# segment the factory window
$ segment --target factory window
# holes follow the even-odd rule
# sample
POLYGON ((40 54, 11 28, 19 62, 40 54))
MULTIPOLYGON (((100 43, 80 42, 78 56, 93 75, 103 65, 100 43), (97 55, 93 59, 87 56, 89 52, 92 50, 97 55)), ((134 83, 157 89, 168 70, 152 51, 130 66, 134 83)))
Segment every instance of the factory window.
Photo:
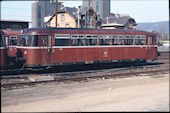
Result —
POLYGON ((69 24, 66 24, 65 27, 68 28, 69 26, 69 24))
POLYGON ((41 24, 41 18, 40 20, 41 16, 41 6, 38 6, 38 19, 39 17, 38 21, 38 25, 40 28, 41 24))
POLYGON ((61 17, 61 21, 64 21, 64 14, 62 14, 61 17))
POLYGON ((96 2, 96 11, 98 15, 99 12, 99 2, 96 2))

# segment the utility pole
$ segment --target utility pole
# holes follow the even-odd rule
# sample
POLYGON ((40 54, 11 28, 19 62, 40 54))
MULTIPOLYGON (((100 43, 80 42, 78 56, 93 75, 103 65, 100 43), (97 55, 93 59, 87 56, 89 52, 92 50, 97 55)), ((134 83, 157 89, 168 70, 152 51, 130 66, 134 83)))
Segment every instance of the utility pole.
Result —
POLYGON ((89 8, 90 6, 90 0, 89 1, 89 8))
POLYGON ((80 28, 80 6, 78 6, 78 13, 77 11, 78 15, 78 28, 80 28))
POLYGON ((56 0, 56 29, 57 27, 57 18, 58 6, 58 0, 56 0))
POLYGON ((87 28, 87 7, 85 7, 85 28, 87 28))

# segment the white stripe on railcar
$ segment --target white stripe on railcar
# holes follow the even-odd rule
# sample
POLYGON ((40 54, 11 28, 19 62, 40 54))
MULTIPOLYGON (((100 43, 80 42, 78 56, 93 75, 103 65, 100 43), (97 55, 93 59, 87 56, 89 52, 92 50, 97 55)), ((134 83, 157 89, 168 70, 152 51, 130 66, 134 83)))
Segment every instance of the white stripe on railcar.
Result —
MULTIPOLYGON (((125 45, 123 46, 119 45, 115 45, 113 46, 52 46, 53 49, 54 48, 103 48, 110 47, 108 48, 115 47, 157 47, 157 45, 125 45)), ((51 47, 46 47, 48 46, 44 47, 31 47, 21 46, 17 46, 17 48, 28 49, 44 49, 51 48, 51 47)))

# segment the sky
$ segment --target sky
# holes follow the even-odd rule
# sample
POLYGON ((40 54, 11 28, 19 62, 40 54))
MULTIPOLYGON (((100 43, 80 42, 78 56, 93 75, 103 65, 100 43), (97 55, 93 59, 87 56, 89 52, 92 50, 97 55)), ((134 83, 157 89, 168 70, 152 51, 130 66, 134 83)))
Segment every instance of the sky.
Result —
MULTIPOLYGON (((111 13, 129 14, 132 18, 134 18, 137 23, 150 22, 169 21, 169 8, 168 4, 169 4, 168 0, 111 0, 111 10, 110 8, 111 13)), ((1 4, 1 19, 4 20, 22 20, 31 22, 31 14, 32 10, 31 5, 34 1, 2 1, 1 4)), ((63 2, 64 6, 73 7, 77 7, 80 5, 82 5, 82 1, 74 0, 60 0, 63 2)))

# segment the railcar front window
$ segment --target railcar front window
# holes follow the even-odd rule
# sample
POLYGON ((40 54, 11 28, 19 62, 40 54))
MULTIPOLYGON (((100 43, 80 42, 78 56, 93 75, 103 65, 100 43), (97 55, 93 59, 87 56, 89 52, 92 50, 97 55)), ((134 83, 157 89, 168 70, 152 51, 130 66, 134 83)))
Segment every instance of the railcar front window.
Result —
POLYGON ((32 47, 37 46, 38 46, 38 35, 24 35, 23 34, 22 39, 21 45, 24 46, 34 46, 32 47))

